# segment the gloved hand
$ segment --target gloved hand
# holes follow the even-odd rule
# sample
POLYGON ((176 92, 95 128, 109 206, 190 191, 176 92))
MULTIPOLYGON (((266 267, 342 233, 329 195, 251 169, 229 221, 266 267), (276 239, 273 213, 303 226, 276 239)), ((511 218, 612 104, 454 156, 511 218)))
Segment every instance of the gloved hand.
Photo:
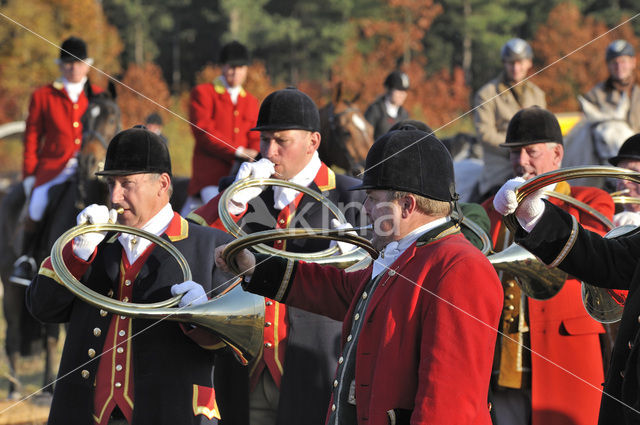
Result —
POLYGON ((507 215, 515 212, 517 220, 524 229, 529 232, 533 229, 543 214, 545 206, 543 200, 543 189, 529 196, 518 206, 515 191, 525 180, 521 176, 507 181, 499 190, 496 194, 493 201, 494 208, 502 215, 507 215))
MULTIPOLYGON (((87 224, 98 224, 115 223, 117 219, 117 213, 115 209, 109 210, 107 206, 102 205, 92 204, 79 213, 76 220, 78 225, 87 224)), ((104 238, 107 232, 92 232, 83 234, 75 237, 73 241, 73 251, 76 256, 86 261, 93 253, 98 245, 104 238)))
MULTIPOLYGON (((241 165, 236 177, 235 181, 247 178, 270 178, 275 172, 274 164, 266 158, 264 158, 256 162, 245 162, 241 165)), ((240 214, 245 209, 248 202, 260 195, 264 187, 251 187, 239 191, 233 195, 228 203, 227 207, 230 213, 234 215, 240 214)))
POLYGON ((171 286, 171 294, 174 296, 184 294, 177 307, 181 308, 190 305, 198 305, 206 302, 208 299, 203 287, 199 284, 191 280, 171 286))
MULTIPOLYGON (((353 250, 357 248, 357 246, 346 242, 332 240, 330 244, 330 248, 337 244, 339 250, 342 255, 353 250)), ((341 223, 335 218, 331 220, 330 225, 331 229, 340 230, 346 230, 354 228, 350 223, 341 223)), ((355 232, 344 232, 346 233, 355 234, 355 232)))
POLYGON ((623 211, 614 215, 613 220, 614 225, 617 227, 625 225, 629 225, 640 226, 640 213, 638 212, 627 211, 623 211))
POLYGON ((25 177, 22 183, 25 194, 27 198, 29 197, 34 185, 36 177, 32 175, 30 176, 25 177))

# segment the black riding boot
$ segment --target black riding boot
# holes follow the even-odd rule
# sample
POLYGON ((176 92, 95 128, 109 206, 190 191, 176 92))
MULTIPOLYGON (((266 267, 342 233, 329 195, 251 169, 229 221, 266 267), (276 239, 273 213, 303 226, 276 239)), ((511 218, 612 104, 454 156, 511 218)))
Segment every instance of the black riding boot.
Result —
POLYGON ((37 265, 33 256, 39 229, 39 222, 34 221, 27 217, 24 227, 22 250, 22 255, 16 260, 11 277, 9 279, 10 282, 22 285, 28 286, 36 275, 37 271, 37 265))

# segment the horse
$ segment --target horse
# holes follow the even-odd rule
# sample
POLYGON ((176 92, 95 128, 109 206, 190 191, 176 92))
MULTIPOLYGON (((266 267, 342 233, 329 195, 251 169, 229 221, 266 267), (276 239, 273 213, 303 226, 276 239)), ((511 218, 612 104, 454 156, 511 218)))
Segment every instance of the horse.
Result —
POLYGON ((366 156, 373 142, 373 128, 355 104, 358 96, 348 101, 341 98, 341 85, 338 85, 335 96, 331 102, 319 109, 321 124, 321 141, 318 151, 321 160, 328 166, 339 172, 343 172, 348 175, 359 176, 364 170, 366 156))
MULTIPOLYGON (((94 95, 89 93, 90 102, 86 111, 82 118, 83 135, 76 174, 66 182, 51 188, 49 192, 49 203, 41 227, 38 245, 34 255, 38 265, 50 254, 51 246, 60 235, 75 224, 75 217, 84 206, 93 203, 107 203, 108 190, 105 183, 94 176, 94 173, 103 167, 108 143, 120 129, 120 110, 115 101, 115 91, 111 85, 110 91, 94 95)), ((42 325, 31 316, 25 305, 25 287, 9 282, 14 262, 20 254, 21 227, 20 222, 21 214, 26 214, 26 200, 21 181, 13 185, 0 203, 0 277, 3 283, 4 295, 3 302, 5 319, 7 323, 5 346, 9 359, 9 393, 12 398, 18 397, 21 385, 17 377, 18 362, 19 356, 34 354, 41 349, 40 342, 44 340, 45 355, 44 382, 45 391, 51 393, 52 388, 55 353, 58 341, 59 325, 55 324, 42 325)))
MULTIPOLYGON (((620 147, 626 139, 635 133, 630 127, 627 121, 628 112, 630 107, 630 98, 624 93, 619 103, 615 108, 601 109, 581 96, 577 96, 584 113, 584 118, 576 124, 564 139, 564 150, 563 167, 591 165, 610 165, 607 160, 616 155, 620 147)), ((572 182, 577 185, 603 187, 609 188, 605 178, 590 178, 588 179, 577 179, 572 182)))

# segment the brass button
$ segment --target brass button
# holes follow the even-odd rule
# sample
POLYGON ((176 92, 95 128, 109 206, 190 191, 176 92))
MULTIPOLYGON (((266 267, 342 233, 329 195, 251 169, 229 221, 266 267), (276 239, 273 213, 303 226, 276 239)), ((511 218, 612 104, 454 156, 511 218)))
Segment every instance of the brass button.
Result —
POLYGON ((118 364, 117 366, 116 364, 116 371, 121 371, 123 369, 122 365, 118 364))
POLYGON ((348 335, 347 340, 347 342, 350 342, 352 339, 353 338, 352 335, 348 335))
POLYGON ((394 276, 396 273, 396 271, 394 270, 390 270, 388 273, 389 276, 394 276))
POLYGON ((510 323, 513 323, 515 319, 512 317, 511 317, 506 320, 506 321, 510 323))
POLYGON ((505 306, 505 310, 511 311, 515 310, 515 306, 511 305, 510 305, 506 307, 505 306))
POLYGON ((267 301, 265 302, 266 306, 270 306, 273 305, 273 302, 271 301, 267 301))
POLYGON ((120 330, 118 333, 119 336, 125 336, 126 334, 127 333, 123 330, 120 330))
POLYGON ((239 115, 239 111, 238 110, 234 110, 233 112, 234 116, 238 116, 239 115))
POLYGON ((239 128, 235 127, 237 128, 234 128, 234 133, 237 134, 239 133, 239 128))
POLYGON ((272 346, 272 344, 268 342, 264 344, 264 347, 267 348, 271 348, 272 346))
POLYGON ((82 370, 81 373, 82 378, 87 379, 90 377, 90 372, 87 370, 82 370))
POLYGON ((127 317, 122 315, 121 314, 120 319, 123 320, 127 319, 127 317))
POLYGON ((355 321, 359 320, 360 316, 359 313, 356 313, 354 317, 354 320, 357 320, 355 321))
POLYGON ((344 358, 342 355, 340 358, 339 356, 338 363, 338 364, 342 364, 344 362, 344 358))
POLYGON ((120 354, 124 352, 124 348, 123 347, 119 347, 115 350, 118 351, 116 352, 120 354))
POLYGON ((507 286, 510 287, 514 287, 515 285, 516 284, 512 281, 508 281, 507 286))
POLYGON ((334 380, 333 382, 333 386, 334 388, 337 387, 339 383, 338 380, 334 380))
POLYGON ((284 224, 285 222, 285 220, 284 219, 280 219, 279 222, 279 224, 284 224))
POLYGON ((80 145, 81 141, 81 139, 77 138, 74 140, 74 142, 76 145, 80 145))
POLYGON ((124 281, 126 282, 124 282, 126 286, 130 286, 131 285, 131 281, 128 279, 126 280, 124 281))
POLYGON ((116 382, 115 385, 116 388, 119 388, 123 385, 119 382, 116 382))
POLYGON ((363 292, 362 297, 362 299, 366 299, 368 296, 367 292, 363 292))
POLYGON ((513 300, 514 298, 514 294, 508 294, 506 298, 510 300, 513 300))
POLYGON ((79 107, 80 106, 76 103, 73 104, 73 109, 76 109, 76 111, 79 107))
POLYGON ((270 322, 265 322, 264 326, 267 327, 269 327, 273 324, 270 322))
POLYGON ((336 409, 336 405, 334 404, 332 404, 331 409, 333 411, 337 410, 336 409))
POLYGON ((127 302, 129 301, 129 298, 127 297, 125 297, 121 300, 126 303, 127 302))
POLYGON ((278 240, 277 239, 276 244, 282 244, 282 240, 278 240))
POLYGON ((95 357, 96 351, 94 349, 90 348, 88 351, 88 355, 90 358, 94 358, 95 357))
POLYGON ((100 316, 104 317, 109 313, 106 311, 101 309, 99 313, 100 315, 100 316))
POLYGON ((109 290, 107 294, 107 296, 112 297, 114 295, 114 291, 113 290, 109 290))
POLYGON ((99 328, 94 328, 93 332, 94 336, 99 337, 101 334, 101 329, 99 328))
POLYGON ((79 126, 79 122, 75 121, 77 122, 73 122, 73 126, 74 128, 78 128, 79 126))

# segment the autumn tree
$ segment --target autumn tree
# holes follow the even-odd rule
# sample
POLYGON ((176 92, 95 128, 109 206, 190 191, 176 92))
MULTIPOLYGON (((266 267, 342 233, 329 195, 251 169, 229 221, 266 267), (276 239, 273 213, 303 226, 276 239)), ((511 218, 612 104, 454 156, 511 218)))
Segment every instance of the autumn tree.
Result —
POLYGON ((549 108, 556 112, 580 110, 576 96, 586 92, 598 82, 606 78, 608 74, 604 58, 607 45, 615 39, 624 38, 637 48, 639 44, 630 24, 624 25, 613 31, 607 33, 609 28, 602 22, 588 16, 583 16, 577 6, 571 3, 563 3, 554 8, 550 13, 546 23, 540 26, 532 43, 539 71, 532 79, 545 91, 549 108))
POLYGON ((166 120, 169 114, 167 111, 171 106, 171 101, 168 86, 163 78, 161 69, 156 65, 148 61, 147 63, 140 65, 131 64, 124 75, 118 100, 121 110, 123 127, 127 128, 137 124, 143 124, 146 117, 153 112, 158 112, 166 120))

